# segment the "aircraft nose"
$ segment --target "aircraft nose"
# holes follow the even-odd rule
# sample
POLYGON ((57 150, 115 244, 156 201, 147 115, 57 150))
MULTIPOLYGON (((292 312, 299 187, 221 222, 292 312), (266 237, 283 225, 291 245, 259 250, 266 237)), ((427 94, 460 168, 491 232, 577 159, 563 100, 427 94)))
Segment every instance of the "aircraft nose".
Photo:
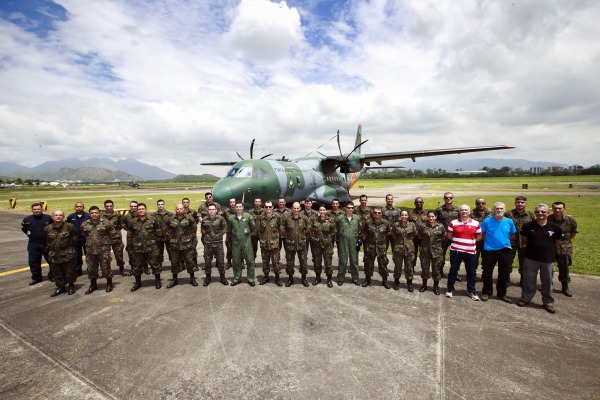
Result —
POLYGON ((214 201, 222 205, 227 205, 229 204, 229 200, 232 196, 232 192, 230 188, 227 186, 221 184, 221 185, 218 184, 213 187, 212 192, 214 201))

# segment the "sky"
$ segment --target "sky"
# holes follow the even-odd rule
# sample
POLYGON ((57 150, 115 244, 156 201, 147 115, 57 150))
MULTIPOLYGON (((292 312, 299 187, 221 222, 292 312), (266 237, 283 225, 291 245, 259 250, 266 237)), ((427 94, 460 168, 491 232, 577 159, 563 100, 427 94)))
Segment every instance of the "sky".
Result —
MULTIPOLYGON (((200 162, 237 161, 236 151, 248 159, 251 139, 256 139, 255 158, 269 153, 290 158, 316 154, 316 149, 327 154, 339 154, 334 136, 339 129, 344 152, 352 151, 357 125, 363 125, 363 152, 371 153, 504 144, 518 146, 515 150, 470 154, 459 157, 516 158, 588 166, 600 163, 600 1, 513 0, 479 1, 447 0, 372 1, 310 0, 279 2, 264 0, 163 0, 159 1, 1 0, 0 5, 0 160, 32 167, 43 162, 71 158, 108 157, 114 159, 134 158, 177 174, 226 173, 224 167, 204 167, 200 162)), ((410 166, 410 160, 386 163, 410 166)))

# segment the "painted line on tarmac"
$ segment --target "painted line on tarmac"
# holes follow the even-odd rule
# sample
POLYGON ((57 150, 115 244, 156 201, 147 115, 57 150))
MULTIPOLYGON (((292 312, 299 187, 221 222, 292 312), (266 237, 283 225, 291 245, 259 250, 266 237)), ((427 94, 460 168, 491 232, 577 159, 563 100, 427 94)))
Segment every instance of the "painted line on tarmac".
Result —
MULTIPOLYGON (((1 277, 17 273, 28 271, 30 271, 30 267, 22 267, 24 268, 19 268, 3 272, 0 272, 0 277, 1 277)), ((48 267, 48 264, 46 263, 41 265, 42 268, 48 267)))

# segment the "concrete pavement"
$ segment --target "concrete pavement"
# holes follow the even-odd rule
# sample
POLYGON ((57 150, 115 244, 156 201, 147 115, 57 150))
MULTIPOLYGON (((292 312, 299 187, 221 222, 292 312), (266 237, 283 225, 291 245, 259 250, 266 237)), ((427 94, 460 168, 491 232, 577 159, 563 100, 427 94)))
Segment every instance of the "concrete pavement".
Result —
MULTIPOLYGON (((50 281, 29 287, 29 272, 5 273, 26 265, 26 238, 19 229, 20 216, 0 212, 0 326, 0 398, 20 399, 24 398, 209 399, 307 399, 324 398, 462 399, 498 397, 514 399, 552 398, 575 399, 600 399, 600 307, 600 278, 574 275, 572 285, 574 297, 567 298, 555 290, 556 315, 545 313, 538 293, 530 307, 520 308, 494 299, 476 303, 466 296, 465 283, 458 283, 454 299, 406 290, 403 277, 400 291, 384 290, 376 273, 373 287, 354 287, 347 278, 345 286, 329 288, 322 284, 304 289, 297 274, 296 284, 289 288, 268 285, 225 287, 214 279, 209 287, 188 285, 187 273, 180 274, 180 285, 167 291, 168 267, 163 274, 163 289, 155 290, 152 275, 144 277, 144 287, 131 294, 132 277, 115 276, 115 291, 106 294, 104 280, 99 280, 99 290, 90 295, 83 295, 89 283, 85 276, 78 279, 76 295, 49 298, 54 286, 50 281)), ((512 286, 507 293, 515 302, 519 299, 520 288, 512 286)), ((262 275, 260 257, 256 275, 262 275)), ((421 286, 417 275, 414 286, 421 286)))

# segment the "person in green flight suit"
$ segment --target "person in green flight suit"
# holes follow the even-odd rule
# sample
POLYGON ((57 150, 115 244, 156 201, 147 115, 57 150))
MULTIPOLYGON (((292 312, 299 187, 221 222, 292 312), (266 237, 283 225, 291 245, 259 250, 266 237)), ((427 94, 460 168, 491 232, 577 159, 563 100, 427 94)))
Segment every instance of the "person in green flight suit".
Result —
POLYGON ((229 216, 227 220, 228 232, 232 238, 232 264, 234 276, 231 286, 235 286, 241 282, 242 264, 242 259, 246 260, 247 278, 249 286, 255 286, 255 274, 254 255, 251 240, 251 235, 255 225, 254 218, 249 214, 244 212, 243 203, 236 200, 235 208, 236 214, 229 216))

